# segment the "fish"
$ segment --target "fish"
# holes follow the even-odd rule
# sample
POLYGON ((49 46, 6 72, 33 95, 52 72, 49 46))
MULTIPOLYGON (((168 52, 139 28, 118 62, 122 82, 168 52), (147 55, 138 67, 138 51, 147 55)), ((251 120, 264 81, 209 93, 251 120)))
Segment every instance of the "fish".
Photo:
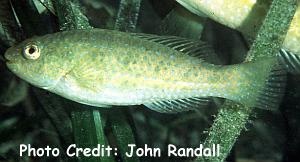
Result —
MULTIPOLYGON (((195 14, 201 16, 205 14, 210 18, 226 26, 239 31, 249 38, 254 38, 256 35, 267 13, 272 0, 241 0, 237 1, 227 0, 175 0, 180 4, 195 14)), ((300 74, 300 13, 300 5, 296 11, 289 28, 287 34, 283 43, 283 49, 278 53, 279 57, 285 64, 288 71, 295 74, 300 74)))
POLYGON ((128 33, 103 29, 85 29, 80 30, 72 30, 30 38, 8 49, 5 53, 6 65, 16 75, 33 85, 79 103, 104 108, 114 106, 143 105, 153 110, 163 113, 174 113, 197 109, 199 105, 207 103, 211 97, 225 98, 253 107, 271 110, 277 106, 284 91, 285 77, 285 71, 276 59, 270 58, 248 63, 222 66, 209 63, 205 59, 213 50, 207 43, 174 36, 162 36, 139 33, 128 33))

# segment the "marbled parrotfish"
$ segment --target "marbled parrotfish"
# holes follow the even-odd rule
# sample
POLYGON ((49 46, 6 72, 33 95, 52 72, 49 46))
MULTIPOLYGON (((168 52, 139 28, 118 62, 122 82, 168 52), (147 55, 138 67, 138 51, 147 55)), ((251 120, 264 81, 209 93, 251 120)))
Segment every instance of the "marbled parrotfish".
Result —
POLYGON ((147 34, 129 33, 100 29, 91 29, 87 30, 75 30, 56 33, 29 39, 14 47, 9 48, 5 54, 8 68, 19 77, 34 85, 79 103, 100 107, 109 107, 113 105, 143 105, 156 111, 170 113, 191 110, 208 101, 208 97, 219 97, 229 99, 249 106, 268 109, 276 107, 282 94, 285 81, 285 73, 281 66, 277 63, 277 59, 269 58, 264 60, 234 65, 228 65, 224 66, 211 64, 205 61, 206 56, 214 51, 206 43, 173 36, 159 36, 147 34))

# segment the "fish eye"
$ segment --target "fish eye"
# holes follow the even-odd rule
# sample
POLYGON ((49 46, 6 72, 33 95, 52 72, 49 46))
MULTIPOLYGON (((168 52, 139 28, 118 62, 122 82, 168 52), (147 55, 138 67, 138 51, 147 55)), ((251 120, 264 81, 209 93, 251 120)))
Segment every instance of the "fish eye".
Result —
POLYGON ((23 50, 24 57, 28 59, 35 60, 39 58, 40 56, 40 50, 37 45, 27 45, 23 50))

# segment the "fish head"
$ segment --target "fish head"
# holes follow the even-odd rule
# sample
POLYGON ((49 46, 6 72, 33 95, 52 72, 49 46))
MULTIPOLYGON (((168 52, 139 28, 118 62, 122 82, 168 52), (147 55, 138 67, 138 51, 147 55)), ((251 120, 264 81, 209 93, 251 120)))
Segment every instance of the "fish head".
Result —
POLYGON ((11 47, 6 51, 4 56, 6 60, 6 64, 9 69, 18 76, 24 80, 38 87, 45 89, 49 89, 55 86, 59 81, 70 69, 72 64, 70 62, 72 59, 72 53, 66 50, 60 50, 62 46, 59 39, 55 39, 55 36, 49 35, 40 37, 36 37, 28 39, 15 46, 11 47))

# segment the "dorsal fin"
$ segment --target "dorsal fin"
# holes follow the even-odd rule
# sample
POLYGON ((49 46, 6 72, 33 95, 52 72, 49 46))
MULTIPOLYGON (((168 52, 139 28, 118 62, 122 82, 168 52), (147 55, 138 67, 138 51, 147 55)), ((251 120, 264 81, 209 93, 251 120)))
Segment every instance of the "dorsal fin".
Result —
POLYGON ((202 41, 198 40, 193 40, 185 38, 174 36, 161 36, 149 34, 139 33, 132 33, 132 35, 140 38, 143 39, 154 42, 164 45, 173 49, 189 55, 193 57, 196 57, 206 60, 209 54, 215 53, 215 52, 212 47, 208 44, 202 41))
POLYGON ((202 106, 208 105, 210 100, 209 98, 188 98, 184 99, 168 100, 163 101, 159 101, 151 103, 149 103, 143 104, 147 107, 155 111, 163 113, 175 113, 187 111, 191 110, 195 110, 202 106))
POLYGON ((283 49, 281 49, 279 53, 280 59, 280 60, 285 66, 288 72, 295 74, 300 74, 300 56, 294 54, 283 49))

